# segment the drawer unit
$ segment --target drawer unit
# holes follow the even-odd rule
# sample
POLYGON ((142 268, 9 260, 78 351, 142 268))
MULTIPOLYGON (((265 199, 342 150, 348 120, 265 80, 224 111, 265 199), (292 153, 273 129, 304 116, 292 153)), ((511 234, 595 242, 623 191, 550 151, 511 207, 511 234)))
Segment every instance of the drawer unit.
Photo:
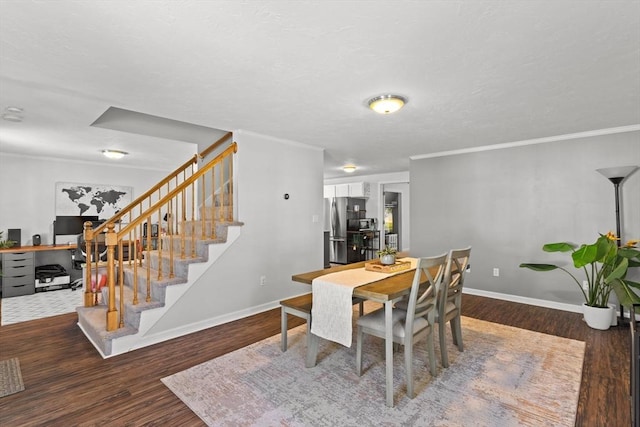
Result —
POLYGON ((35 279, 34 256, 34 252, 15 252, 11 253, 2 253, 2 297, 5 298, 14 296, 27 295, 35 293, 35 279))
POLYGON ((3 276, 2 285, 2 297, 5 298, 16 296, 27 295, 35 293, 35 279, 34 275, 28 275, 23 277, 10 277, 3 276))

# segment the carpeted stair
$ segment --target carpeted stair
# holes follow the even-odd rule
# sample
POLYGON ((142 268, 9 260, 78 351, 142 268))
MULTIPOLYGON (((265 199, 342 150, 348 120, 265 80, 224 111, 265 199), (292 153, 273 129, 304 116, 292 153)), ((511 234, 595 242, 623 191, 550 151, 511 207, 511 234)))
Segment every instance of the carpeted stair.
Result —
MULTIPOLYGON (((100 304, 94 307, 81 307, 77 309, 80 327, 103 357, 114 356, 113 341, 127 337, 128 343, 135 341, 135 336, 141 333, 142 317, 151 310, 167 312, 179 297, 175 295, 182 295, 198 277, 190 276, 190 265, 196 263, 212 263, 216 260, 210 259, 210 246, 230 244, 229 229, 234 229, 233 240, 237 238, 238 228, 244 224, 237 222, 216 223, 216 239, 201 239, 201 221, 186 222, 184 229, 185 237, 185 259, 180 259, 180 237, 175 235, 173 239, 167 236, 161 237, 163 251, 150 251, 148 260, 143 260, 142 265, 138 265, 137 270, 126 262, 123 269, 125 286, 123 292, 123 297, 125 308, 124 327, 110 332, 106 331, 106 314, 109 295, 107 287, 103 288, 99 298, 100 304), (138 304, 133 304, 133 278, 137 271, 138 280, 138 304), (151 301, 146 301, 147 271, 150 271, 151 301), (169 265, 171 240, 173 243, 173 271, 174 277, 170 278, 170 269, 169 265), (196 256, 192 257, 191 248, 195 240, 196 256), (162 264, 162 278, 158 280, 158 267, 162 264), (171 287, 173 298, 167 298, 167 291, 171 287)), ((120 290, 116 287, 116 308, 120 308, 120 290)), ((153 325, 145 325, 144 329, 148 330, 153 325)), ((158 313, 154 313, 153 318, 159 318, 158 313)), ((126 345, 135 347, 135 343, 126 345)))

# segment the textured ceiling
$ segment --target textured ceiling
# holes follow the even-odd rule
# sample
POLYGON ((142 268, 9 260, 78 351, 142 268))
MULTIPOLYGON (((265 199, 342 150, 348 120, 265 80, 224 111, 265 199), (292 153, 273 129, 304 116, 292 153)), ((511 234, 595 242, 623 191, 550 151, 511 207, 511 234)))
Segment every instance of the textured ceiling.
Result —
POLYGON ((359 175, 407 170, 410 156, 639 124, 640 120, 640 1, 213 1, 23 1, 0 0, 0 110, 16 105, 24 108, 22 124, 0 120, 0 151, 99 161, 101 148, 117 148, 130 152, 124 163, 145 168, 152 163, 169 170, 196 151, 192 143, 89 126, 111 106, 219 130, 242 129, 325 148, 325 178, 342 176, 341 165, 355 162, 359 175), (367 98, 389 92, 409 97, 407 107, 395 114, 381 117, 366 108, 367 98))

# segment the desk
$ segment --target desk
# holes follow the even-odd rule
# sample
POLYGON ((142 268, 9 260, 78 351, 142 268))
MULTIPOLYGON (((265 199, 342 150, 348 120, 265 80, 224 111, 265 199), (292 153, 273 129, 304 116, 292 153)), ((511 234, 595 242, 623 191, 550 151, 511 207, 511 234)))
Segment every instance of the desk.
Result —
MULTIPOLYGON (((74 244, 67 244, 63 245, 16 246, 9 248, 4 248, 0 249, 0 256, 3 266, 3 275, 0 279, 2 283, 2 298, 14 296, 28 295, 35 293, 35 267, 40 265, 53 264, 61 264, 68 272, 71 277, 73 274, 71 256, 64 251, 73 251, 78 247, 74 244)), ((73 281, 74 277, 70 279, 73 281)))
POLYGON ((55 251, 60 250, 75 250, 78 246, 75 244, 61 244, 59 245, 50 245, 28 246, 15 246, 8 248, 4 248, 0 249, 0 254, 4 253, 27 252, 55 251))
MULTIPOLYGON (((386 384, 386 405, 393 408, 393 351, 392 318, 393 303, 399 300, 410 292, 415 270, 408 271, 387 277, 381 280, 354 288, 353 296, 384 304, 386 329, 385 344, 386 384)), ((311 285, 314 279, 323 275, 349 269, 363 268, 366 262, 362 262, 305 273, 291 276, 293 281, 311 285)), ((318 337, 310 333, 307 351, 306 368, 314 367, 317 363, 318 337)))

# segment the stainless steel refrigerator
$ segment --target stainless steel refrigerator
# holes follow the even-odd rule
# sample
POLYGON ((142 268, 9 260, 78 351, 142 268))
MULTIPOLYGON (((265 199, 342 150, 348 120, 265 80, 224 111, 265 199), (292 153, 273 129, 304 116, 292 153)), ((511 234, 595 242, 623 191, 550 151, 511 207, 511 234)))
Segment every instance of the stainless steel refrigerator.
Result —
POLYGON ((365 217, 365 206, 366 200, 364 199, 341 197, 335 197, 333 198, 325 198, 325 228, 328 228, 329 236, 330 263, 347 264, 347 224, 349 219, 356 219, 365 217))

